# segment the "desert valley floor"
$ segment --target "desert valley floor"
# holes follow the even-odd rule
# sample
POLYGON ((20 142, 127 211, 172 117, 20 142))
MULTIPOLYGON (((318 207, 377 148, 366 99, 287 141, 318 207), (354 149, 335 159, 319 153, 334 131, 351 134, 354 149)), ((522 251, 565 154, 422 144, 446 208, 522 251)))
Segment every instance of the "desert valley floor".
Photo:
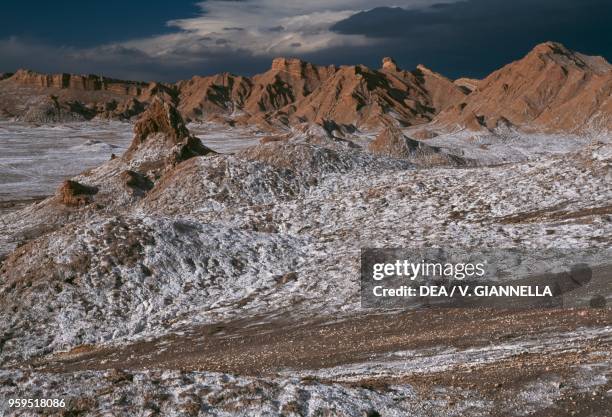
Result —
MULTIPOLYGON (((334 138, 320 129, 293 132, 291 139, 259 144, 264 134, 253 129, 233 129, 213 124, 189 124, 188 129, 218 154, 195 156, 166 172, 152 190, 142 195, 136 186, 129 193, 112 188, 115 174, 138 158, 148 158, 154 145, 129 160, 119 156, 131 145, 132 124, 99 122, 32 127, 1 123, 0 194, 1 313, 0 392, 3 397, 67 398, 71 414, 46 409, 48 415, 161 415, 406 416, 607 415, 612 398, 612 315, 609 309, 566 309, 527 311, 456 310, 372 311, 359 307, 359 255, 361 247, 445 247, 610 248, 612 239, 612 143, 610 135, 477 134, 461 131, 424 141, 471 163, 453 165, 426 158, 411 160, 372 155, 361 148, 375 139, 376 133, 334 138), (78 183, 95 184, 114 190, 95 204, 71 209, 57 204, 60 180, 73 176, 78 183)), ((21 415, 38 415, 39 411, 21 410, 21 415)), ((174 135, 171 129, 156 135, 174 135)))

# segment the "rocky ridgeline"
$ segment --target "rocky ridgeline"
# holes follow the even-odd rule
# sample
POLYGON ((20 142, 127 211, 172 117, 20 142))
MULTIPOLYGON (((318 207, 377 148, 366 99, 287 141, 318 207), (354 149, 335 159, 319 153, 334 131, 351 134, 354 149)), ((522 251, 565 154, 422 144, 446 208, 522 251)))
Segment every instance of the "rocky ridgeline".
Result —
POLYGON ((473 131, 488 132, 507 128, 553 132, 579 132, 611 129, 612 99, 612 66, 603 59, 574 52, 557 43, 547 42, 537 46, 522 59, 497 70, 483 80, 463 78, 453 81, 421 65, 411 71, 402 70, 391 57, 384 58, 380 70, 362 66, 319 66, 293 58, 276 58, 268 71, 248 78, 227 73, 203 77, 199 76, 173 84, 133 82, 114 80, 92 75, 84 76, 66 74, 46 75, 23 70, 0 80, 0 115, 38 122, 70 121, 98 117, 130 119, 138 115, 157 97, 175 105, 186 120, 255 125, 273 131, 306 122, 335 127, 340 131, 379 129, 390 124, 408 126, 431 124, 433 130, 444 132, 466 129, 473 131), (55 111, 49 100, 55 100, 55 111))
POLYGON ((27 70, 19 70, 10 77, 15 83, 40 88, 70 89, 88 91, 107 91, 121 95, 127 95, 137 97, 148 87, 148 83, 142 82, 117 80, 91 74, 89 75, 79 75, 63 73, 61 74, 42 74, 27 70))
POLYGON ((558 43, 547 42, 537 46, 523 58, 507 65, 479 81, 463 79, 457 82, 473 90, 466 99, 445 109, 435 120, 442 129, 451 130, 463 127, 474 131, 493 130, 500 128, 514 127, 529 131, 537 131, 578 133, 592 131, 612 131, 612 66, 602 57, 584 55, 570 50, 558 43))
POLYGON ((56 123, 82 121, 98 118, 128 120, 137 116, 157 97, 169 102, 174 102, 176 93, 173 87, 164 84, 117 80, 94 75, 54 74, 42 74, 27 70, 20 70, 13 74, 8 74, 0 79, 0 113, 3 117, 16 118, 22 121, 34 123, 56 123))

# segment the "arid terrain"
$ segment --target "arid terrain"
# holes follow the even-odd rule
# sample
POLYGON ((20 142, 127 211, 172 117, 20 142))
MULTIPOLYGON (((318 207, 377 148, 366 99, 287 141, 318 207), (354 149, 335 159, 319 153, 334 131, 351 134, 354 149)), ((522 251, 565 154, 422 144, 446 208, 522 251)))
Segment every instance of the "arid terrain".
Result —
MULTIPOLYGON (((323 67, 288 58, 276 58, 268 72, 250 77, 227 74, 194 78, 174 84, 126 82, 95 76, 45 75, 23 70, 0 77, 0 348, 0 397, 5 398, 65 398, 66 409, 9 409, 5 401, 0 406, 3 415, 338 416, 607 416, 612 405, 612 294, 605 292, 583 307, 526 310, 409 308, 400 310, 362 309, 360 294, 360 250, 366 247, 518 248, 535 253, 542 249, 591 249, 608 253, 612 248, 612 66, 602 58, 586 56, 549 41, 483 79, 450 80, 422 66, 406 72, 387 57, 377 71, 363 66, 323 67)), ((612 279, 607 268, 593 275, 606 291, 612 279)))

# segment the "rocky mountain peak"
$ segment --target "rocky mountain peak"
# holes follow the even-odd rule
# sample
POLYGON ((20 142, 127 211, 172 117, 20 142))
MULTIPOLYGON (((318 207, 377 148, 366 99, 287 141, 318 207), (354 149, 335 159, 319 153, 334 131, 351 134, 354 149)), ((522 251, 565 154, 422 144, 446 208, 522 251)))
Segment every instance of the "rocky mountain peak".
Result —
POLYGON ((276 71, 301 72, 303 68, 312 64, 310 64, 297 58, 276 57, 272 62, 271 70, 276 71))
POLYGON ((423 73, 428 74, 437 75, 437 73, 436 73, 424 65, 422 64, 418 64, 416 68, 419 71, 423 73))
POLYGON ((534 47, 530 53, 535 54, 547 54, 552 53, 564 55, 569 55, 574 54, 562 44, 557 42, 548 41, 539 44, 534 47))
POLYGON ((568 68, 574 68, 582 71, 600 74, 604 74, 612 69, 612 66, 602 56, 589 56, 570 50, 561 43, 548 41, 537 45, 525 56, 527 57, 517 62, 524 62, 531 67, 530 61, 537 59, 543 62, 568 68))
POLYGON ((133 145, 143 143, 149 135, 156 133, 162 133, 172 140, 175 144, 180 142, 183 139, 189 136, 189 132, 185 125, 183 120, 176 108, 168 103, 156 98, 142 115, 136 123, 134 129, 135 135, 133 145))
POLYGON ((397 65, 395 61, 392 57, 384 57, 382 61, 382 68, 383 70, 394 71, 399 71, 399 67, 397 65))
POLYGON ((477 87, 463 103, 439 116, 438 121, 449 126, 462 126, 477 130, 502 128, 507 125, 518 126, 529 126, 529 129, 552 131, 579 131, 595 126, 609 126, 610 88, 612 80, 612 66, 602 57, 584 55, 570 50, 560 43, 546 42, 535 46, 526 56, 503 67, 477 83, 477 87))

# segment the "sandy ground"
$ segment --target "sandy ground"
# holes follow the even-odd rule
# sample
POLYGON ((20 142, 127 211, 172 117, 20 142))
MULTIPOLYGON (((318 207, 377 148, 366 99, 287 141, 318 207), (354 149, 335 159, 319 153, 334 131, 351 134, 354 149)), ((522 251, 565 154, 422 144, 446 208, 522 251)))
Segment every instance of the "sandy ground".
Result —
MULTIPOLYGON (((575 331, 582 328, 601 328, 612 325, 612 310, 552 310, 515 312, 463 309, 445 309, 441 310, 367 314, 322 318, 309 321, 297 322, 260 317, 201 326, 190 329, 182 334, 174 334, 147 342, 140 342, 114 348, 99 348, 85 346, 30 363, 37 369, 64 372, 111 369, 115 368, 139 370, 153 368, 223 372, 250 375, 274 375, 289 369, 297 371, 316 370, 369 361, 390 352, 427 350, 442 346, 461 350, 483 348, 493 344, 501 345, 508 342, 542 336, 543 344, 547 335, 552 339, 558 333, 575 331)), ((585 343, 607 349, 612 347, 612 335, 604 332, 591 340, 585 339, 585 343)), ((541 357, 549 352, 540 352, 541 357)))
MULTIPOLYGON (((298 322, 260 317, 196 327, 183 333, 113 348, 82 347, 24 364, 22 369, 44 378, 64 375, 68 380, 92 371, 103 373, 105 379, 121 384, 128 383, 143 371, 178 372, 184 380, 203 371, 207 375, 235 375, 256 380, 277 381, 286 378, 300 378, 300 386, 311 386, 315 389, 356 390, 365 399, 364 391, 385 397, 396 397, 398 387, 410 387, 421 406, 430 407, 428 412, 417 412, 413 415, 457 415, 607 416, 612 399, 610 352, 612 348, 612 309, 521 311, 464 310, 456 310, 368 313, 298 322)), ((299 402, 285 404, 279 415, 310 415, 299 402), (287 414, 289 404, 296 414, 287 414)), ((245 391, 237 391, 233 410, 244 412, 254 403, 243 399, 245 391)), ((247 389, 258 403, 263 401, 270 386, 247 389)), ((380 412, 361 404, 363 416, 401 415, 394 412, 380 412)), ((212 415, 222 415, 223 405, 213 400, 212 415)), ((72 403, 75 409, 84 399, 78 396, 72 403)), ((330 398, 325 404, 331 406, 334 401, 330 398)), ((225 390, 224 398, 232 393, 225 390)))

